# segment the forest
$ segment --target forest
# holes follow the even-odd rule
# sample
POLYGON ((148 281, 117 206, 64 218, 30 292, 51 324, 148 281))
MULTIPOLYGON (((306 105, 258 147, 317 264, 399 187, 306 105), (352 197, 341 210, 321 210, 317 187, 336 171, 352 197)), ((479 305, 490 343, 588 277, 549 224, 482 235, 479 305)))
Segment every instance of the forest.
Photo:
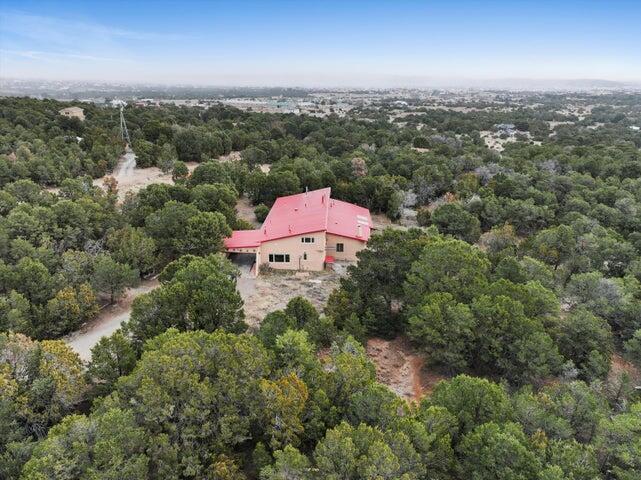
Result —
POLYGON ((344 117, 256 113, 225 106, 124 108, 138 167, 155 166, 172 175, 173 184, 151 184, 119 202, 117 181, 103 189, 93 181, 112 172, 126 146, 119 137, 117 109, 86 103, 84 121, 59 115, 58 110, 76 103, 20 98, 0 98, 0 478, 13 479, 401 480, 635 480, 641 477, 641 131, 641 101, 637 95, 573 93, 572 100, 585 107, 580 114, 568 110, 569 96, 535 93, 501 111, 476 104, 470 111, 422 108, 419 99, 401 110, 389 100, 355 109, 344 117), (330 186, 333 197, 355 203, 387 217, 391 226, 377 231, 320 310, 300 296, 265 316, 257 329, 249 329, 236 285, 238 270, 220 251, 232 229, 253 229, 235 210, 240 197, 249 198, 260 220, 277 197, 330 186), (393 338, 406 336, 429 368, 445 376, 420 402, 407 402, 378 381, 363 344, 371 337, 393 338), (157 275, 161 286, 135 299, 130 319, 94 347, 86 363, 62 340, 144 279, 157 275), (501 152, 488 148, 481 134, 503 123, 514 124, 518 133, 501 152), (416 225, 400 225, 410 211, 416 225), (220 161, 234 151, 239 161, 220 161))

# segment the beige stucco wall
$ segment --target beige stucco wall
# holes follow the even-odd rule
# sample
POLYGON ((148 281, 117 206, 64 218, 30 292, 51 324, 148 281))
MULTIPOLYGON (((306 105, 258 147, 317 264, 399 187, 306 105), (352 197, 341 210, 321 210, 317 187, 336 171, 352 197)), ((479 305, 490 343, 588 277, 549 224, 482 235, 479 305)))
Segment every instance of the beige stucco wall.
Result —
POLYGON ((326 251, 325 232, 317 232, 308 234, 294 236, 270 241, 262 243, 256 257, 256 263, 258 267, 264 264, 269 264, 270 267, 276 269, 299 270, 309 270, 318 271, 323 270, 326 251), (290 254, 290 263, 269 263, 269 254, 290 254), (314 243, 302 243, 301 237, 314 237, 314 243), (307 254, 307 260, 303 259, 305 251, 307 254))
POLYGON ((336 260, 357 261, 356 253, 365 248, 367 244, 363 241, 361 241, 351 238, 344 237, 331 234, 326 234, 326 254, 333 256, 336 260), (343 243, 344 247, 344 252, 336 252, 336 243, 343 243))
POLYGON ((256 253, 256 275, 261 265, 266 264, 275 269, 319 271, 323 270, 325 257, 331 254, 336 260, 357 261, 356 254, 366 246, 365 242, 350 238, 319 232, 298 235, 262 243, 260 247, 254 248, 246 248, 226 249, 231 253, 256 253), (290 254, 290 262, 277 263, 269 261, 269 254, 290 254), (315 239, 314 243, 302 243, 301 238, 310 236, 315 239), (344 252, 336 252, 336 243, 344 243, 344 252), (306 251, 308 260, 302 259, 306 251))

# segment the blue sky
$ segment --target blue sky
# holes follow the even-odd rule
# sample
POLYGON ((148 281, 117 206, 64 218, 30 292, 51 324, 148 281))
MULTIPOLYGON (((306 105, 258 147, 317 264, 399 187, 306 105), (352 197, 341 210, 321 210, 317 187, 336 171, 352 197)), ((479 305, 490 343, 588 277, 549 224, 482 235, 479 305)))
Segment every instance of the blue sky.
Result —
POLYGON ((641 82, 641 1, 612 0, 554 1, 488 0, 398 1, 266 1, 57 1, 3 0, 0 4, 0 77, 228 85, 388 86, 504 79, 599 79, 641 82))

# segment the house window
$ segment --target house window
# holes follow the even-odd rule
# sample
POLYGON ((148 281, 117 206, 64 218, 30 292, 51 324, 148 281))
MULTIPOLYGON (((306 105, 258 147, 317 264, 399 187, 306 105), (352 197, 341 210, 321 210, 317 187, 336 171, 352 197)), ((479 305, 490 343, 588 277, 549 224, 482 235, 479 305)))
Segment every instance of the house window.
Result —
POLYGON ((315 239, 314 237, 301 237, 301 242, 304 243, 314 243, 315 239))
POLYGON ((339 252, 344 252, 344 244, 342 243, 337 243, 336 246, 336 251, 339 252))
POLYGON ((303 255, 303 260, 307 260, 307 254, 305 251, 303 255))
POLYGON ((288 254, 269 254, 269 262, 272 263, 289 263, 290 261, 290 255, 288 254))

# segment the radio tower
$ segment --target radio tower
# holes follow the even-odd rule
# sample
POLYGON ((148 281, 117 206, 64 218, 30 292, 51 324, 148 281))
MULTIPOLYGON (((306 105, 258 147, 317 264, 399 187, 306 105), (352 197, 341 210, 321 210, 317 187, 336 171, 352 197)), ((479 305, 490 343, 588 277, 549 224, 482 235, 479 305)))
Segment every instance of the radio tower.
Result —
POLYGON ((131 143, 124 115, 124 106, 122 103, 120 106, 120 132, 121 138, 124 142, 126 140, 127 145, 130 145, 131 143))
POLYGON ((123 141, 126 141, 127 146, 131 145, 130 137, 128 131, 124 115, 124 107, 126 106, 126 102, 119 100, 113 100, 112 103, 113 106, 118 106, 120 110, 120 136, 123 141))

